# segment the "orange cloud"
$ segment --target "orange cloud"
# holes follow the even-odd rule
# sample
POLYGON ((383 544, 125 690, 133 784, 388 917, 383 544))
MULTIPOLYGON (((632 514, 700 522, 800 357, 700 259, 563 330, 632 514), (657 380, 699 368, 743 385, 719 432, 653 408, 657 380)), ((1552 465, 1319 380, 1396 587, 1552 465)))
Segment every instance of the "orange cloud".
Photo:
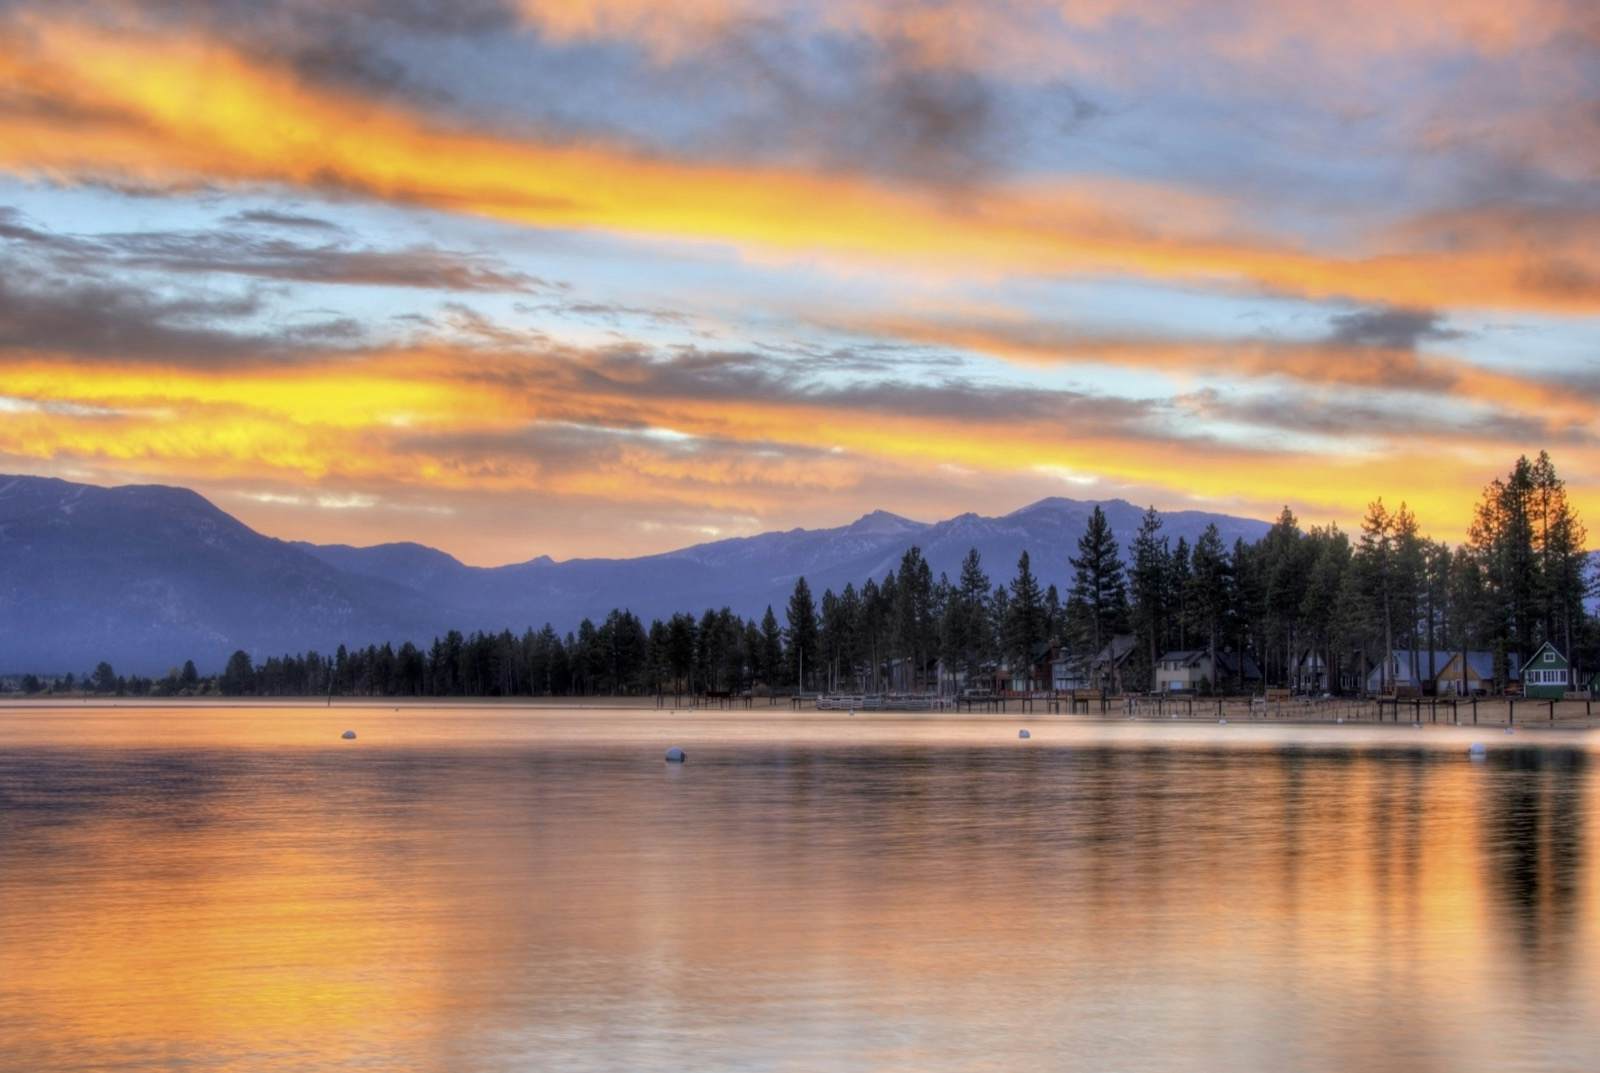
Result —
MULTIPOLYGON (((892 396, 776 385, 714 393, 672 379, 662 364, 576 350, 541 354, 437 348, 312 359, 287 367, 237 370, 78 365, 68 358, 41 356, 0 361, 0 380, 12 402, 0 427, 0 456, 57 467, 97 466, 148 479, 248 488, 266 486, 448 499, 535 493, 544 501, 772 516, 801 507, 808 515, 941 470, 974 495, 997 483, 1044 493, 1062 472, 1094 478, 1090 493, 1152 496, 1172 506, 1191 499, 1268 516, 1284 501, 1313 516, 1354 520, 1373 494, 1409 499, 1439 535, 1460 535, 1481 483, 1527 446, 1492 430, 1455 430, 1419 420, 1361 430, 1349 449, 1334 453, 1299 445, 1280 427, 1264 427, 1249 439, 1221 440, 1180 408, 1145 408, 1120 400, 1006 396, 985 400, 977 387, 964 392, 960 413, 923 404, 908 386, 892 396)), ((1582 500, 1585 474, 1600 473, 1600 448, 1579 443, 1558 452, 1582 500)))
POLYGON ((1030 320, 962 321, 897 317, 879 317, 837 326, 871 335, 965 349, 1015 362, 1045 365, 1091 364, 1159 371, 1205 378, 1222 376, 1250 379, 1277 377, 1309 385, 1415 393, 1514 408, 1565 425, 1587 426, 1595 419, 1590 401, 1563 382, 1495 371, 1459 359, 1389 347, 1245 339, 1210 341, 1092 335, 1030 320))
MULTIPOLYGON (((171 187, 208 183, 340 191, 533 225, 730 243, 746 249, 816 253, 948 272, 1135 276, 1175 283, 1433 307, 1472 306, 1593 312, 1600 307, 1600 287, 1573 284, 1600 272, 1600 251, 1580 241, 1552 248, 1459 247, 1332 257, 1245 233, 1238 224, 1197 226, 1193 210, 1180 214, 1191 226, 1172 229, 1160 188, 1135 187, 1149 196, 1144 209, 1109 181, 1032 183, 948 193, 795 170, 677 162, 596 144, 557 144, 503 133, 464 130, 386 103, 307 84, 291 72, 200 39, 108 32, 44 21, 12 25, 0 51, 0 169, 65 182, 107 181, 171 187)), ((1215 217, 1230 220, 1233 212, 1218 204, 1215 217)))

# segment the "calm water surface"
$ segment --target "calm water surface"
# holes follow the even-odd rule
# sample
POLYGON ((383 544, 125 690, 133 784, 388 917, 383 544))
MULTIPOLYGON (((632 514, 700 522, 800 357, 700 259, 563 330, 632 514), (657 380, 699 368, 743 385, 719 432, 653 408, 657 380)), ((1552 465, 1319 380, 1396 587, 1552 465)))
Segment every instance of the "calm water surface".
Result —
POLYGON ((1468 730, 1070 724, 1041 716, 970 720, 440 709, 59 710, 0 708, 0 1070, 53 1071, 591 1070, 804 1071, 1593 1071, 1600 1067, 1600 764, 1588 738, 1492 734, 1486 762, 1467 760, 1468 730), (669 743, 689 750, 682 768, 660 761, 669 743))

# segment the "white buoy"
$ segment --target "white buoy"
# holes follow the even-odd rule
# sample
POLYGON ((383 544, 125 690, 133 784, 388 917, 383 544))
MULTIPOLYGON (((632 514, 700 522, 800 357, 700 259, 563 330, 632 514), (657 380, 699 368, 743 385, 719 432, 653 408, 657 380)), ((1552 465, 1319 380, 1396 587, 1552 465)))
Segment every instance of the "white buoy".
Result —
POLYGON ((340 737, 344 740, 355 740, 357 736, 353 730, 345 730, 340 737))
POLYGON ((1486 756, 1486 747, 1480 742, 1475 742, 1470 745, 1468 752, 1470 758, 1476 760, 1483 760, 1486 756))
POLYGON ((1336 722, 1340 725, 1344 725, 1345 720, 1343 716, 1337 718, 1336 722))
POLYGON ((1514 734, 1514 728, 1508 725, 1505 729, 1504 734, 1509 735, 1514 734))
POLYGON ((1030 739, 1031 735, 1029 730, 1024 728, 1018 731, 1018 738, 1023 740, 1030 739))
POLYGON ((1227 721, 1225 717, 1218 719, 1218 725, 1226 725, 1227 721))
POLYGON ((670 763, 683 763, 686 759, 686 754, 680 747, 671 747, 666 751, 665 760, 670 763))

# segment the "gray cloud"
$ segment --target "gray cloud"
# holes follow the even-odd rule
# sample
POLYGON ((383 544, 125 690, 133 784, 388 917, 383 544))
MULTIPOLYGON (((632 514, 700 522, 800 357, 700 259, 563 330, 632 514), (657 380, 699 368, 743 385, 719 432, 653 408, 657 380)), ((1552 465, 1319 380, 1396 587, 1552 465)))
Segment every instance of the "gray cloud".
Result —
POLYGON ((216 325, 255 315, 262 308, 258 295, 216 297, 198 293, 174 298, 156 296, 143 288, 119 284, 29 275, 23 284, 23 274, 6 269, 0 262, 0 348, 66 352, 76 357, 161 360, 182 364, 233 359, 275 348, 279 342, 253 333, 231 331, 216 325))
POLYGON ((1372 308, 1332 316, 1329 321, 1329 341, 1342 346, 1371 347, 1394 350, 1415 350, 1420 342, 1459 339, 1463 333, 1445 327, 1441 315, 1435 311, 1399 308, 1372 308))
POLYGON ((286 282, 386 286, 435 290, 539 293, 561 289, 561 284, 512 269, 489 255, 420 245, 386 250, 360 246, 342 236, 318 243, 307 243, 275 233, 283 229, 322 232, 341 228, 312 217, 263 211, 245 212, 229 218, 245 227, 204 231, 153 231, 75 235, 52 232, 30 225, 14 208, 0 208, 0 240, 11 240, 59 271, 95 276, 108 268, 145 270, 186 275, 231 274, 286 282), (255 229, 263 224, 273 229, 265 234, 255 229))
POLYGON ((1590 430, 1534 415, 1478 408, 1444 407, 1423 411, 1401 400, 1389 404, 1380 399, 1308 398, 1284 392, 1233 398, 1209 388, 1173 399, 1174 405, 1197 416, 1270 430, 1342 438, 1361 436, 1432 439, 1467 438, 1493 442, 1591 446, 1600 441, 1590 430))
POLYGON ((296 229, 307 229, 317 231, 340 231, 344 230, 341 226, 331 221, 307 215, 271 210, 248 210, 233 214, 224 218, 223 222, 239 226, 259 226, 296 229))

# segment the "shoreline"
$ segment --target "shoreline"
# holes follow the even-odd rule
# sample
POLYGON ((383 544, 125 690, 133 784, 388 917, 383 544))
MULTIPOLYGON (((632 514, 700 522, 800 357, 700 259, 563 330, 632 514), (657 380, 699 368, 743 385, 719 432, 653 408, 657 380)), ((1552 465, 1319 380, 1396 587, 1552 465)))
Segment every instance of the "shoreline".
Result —
POLYGON ((856 712, 779 704, 732 708, 713 706, 657 706, 654 698, 380 698, 364 697, 322 698, 113 698, 88 696, 76 698, 0 697, 0 714, 139 713, 164 712, 174 714, 329 711, 407 713, 473 713, 537 716, 603 714, 779 725, 805 723, 917 724, 930 725, 1026 723, 1037 726, 1197 726, 1395 729, 1503 730, 1581 733, 1600 728, 1600 717, 1591 701, 1566 701, 1551 721, 1545 701, 1519 701, 1514 722, 1507 723, 1505 701, 1481 702, 1478 721, 1452 720, 1444 707, 1399 708, 1400 719, 1376 717, 1376 702, 1326 702, 1319 715, 1302 706, 1266 713, 1241 700, 1223 701, 1224 722, 1217 719, 1210 700, 1205 710, 1156 714, 1152 712, 1067 713, 1036 710, 934 711, 863 710, 856 712))

